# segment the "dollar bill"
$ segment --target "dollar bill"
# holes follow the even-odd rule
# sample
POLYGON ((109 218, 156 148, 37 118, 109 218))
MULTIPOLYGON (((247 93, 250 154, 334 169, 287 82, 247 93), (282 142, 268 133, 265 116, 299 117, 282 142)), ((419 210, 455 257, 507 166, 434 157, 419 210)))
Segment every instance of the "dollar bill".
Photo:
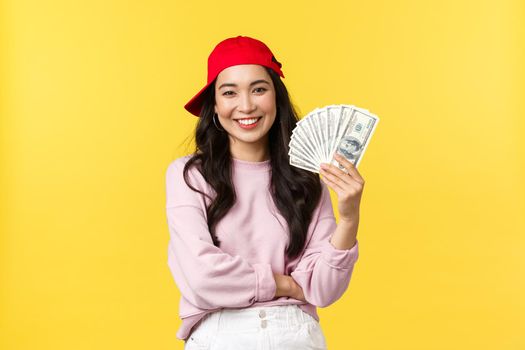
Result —
POLYGON ((290 164, 299 168, 319 173, 320 163, 331 163, 346 172, 346 169, 333 158, 336 152, 342 155, 357 167, 359 164, 368 145, 379 120, 377 116, 365 109, 350 105, 329 105, 322 108, 317 108, 298 121, 292 133, 289 145, 289 152, 290 164))
POLYGON ((308 132, 308 128, 302 127, 298 124, 305 120, 303 119, 298 122, 296 127, 293 131, 289 145, 289 156, 294 148, 299 148, 304 154, 304 158, 309 158, 316 163, 320 162, 323 160, 317 156, 316 144, 313 141, 313 137, 308 132))
POLYGON ((312 166, 305 162, 292 155, 290 157, 290 164, 296 167, 313 172, 319 173, 319 168, 317 167, 312 166))
POLYGON ((315 154, 316 158, 322 161, 324 158, 322 151, 322 142, 319 128, 319 124, 317 121, 317 111, 308 115, 305 119, 304 123, 306 128, 306 132, 314 146, 315 154))
POLYGON ((373 115, 357 109, 353 109, 349 122, 344 129, 341 137, 337 139, 337 144, 330 157, 331 163, 347 173, 346 169, 336 160, 332 158, 336 151, 343 156, 355 166, 358 166, 362 158, 377 124, 378 118, 373 115))
POLYGON ((329 155, 330 149, 330 140, 328 136, 328 124, 327 113, 326 109, 319 109, 316 118, 318 122, 318 125, 321 142, 321 151, 323 159, 327 159, 329 155))

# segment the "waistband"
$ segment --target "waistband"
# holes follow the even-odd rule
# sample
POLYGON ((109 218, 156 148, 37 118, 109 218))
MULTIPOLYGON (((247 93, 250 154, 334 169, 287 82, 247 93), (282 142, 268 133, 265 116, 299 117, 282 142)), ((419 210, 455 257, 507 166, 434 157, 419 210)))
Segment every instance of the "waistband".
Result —
POLYGON ((313 322, 317 323, 317 320, 302 310, 296 305, 275 305, 271 306, 262 306, 239 309, 224 309, 210 313, 204 316, 196 327, 195 331, 210 333, 221 332, 255 331, 257 330, 279 328, 279 329, 288 328, 297 328, 306 323, 313 322))

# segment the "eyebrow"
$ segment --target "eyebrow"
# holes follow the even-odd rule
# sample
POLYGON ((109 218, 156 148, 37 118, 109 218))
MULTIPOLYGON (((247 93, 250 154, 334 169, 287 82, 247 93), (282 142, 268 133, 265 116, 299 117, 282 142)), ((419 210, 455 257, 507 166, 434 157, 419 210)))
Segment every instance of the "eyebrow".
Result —
MULTIPOLYGON (((259 80, 254 81, 249 85, 251 86, 255 85, 259 83, 265 83, 269 85, 270 83, 267 81, 263 79, 261 79, 259 80)), ((218 89, 222 89, 221 88, 230 86, 233 87, 237 87, 237 84, 231 83, 223 83, 225 84, 221 84, 218 89)))

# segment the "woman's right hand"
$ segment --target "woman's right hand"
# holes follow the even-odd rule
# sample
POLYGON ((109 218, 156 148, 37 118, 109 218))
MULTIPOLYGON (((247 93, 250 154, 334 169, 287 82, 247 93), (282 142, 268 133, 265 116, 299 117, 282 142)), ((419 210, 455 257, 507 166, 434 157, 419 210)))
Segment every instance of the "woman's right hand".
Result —
POLYGON ((296 283, 294 279, 290 276, 279 274, 274 274, 274 278, 276 283, 276 292, 275 297, 288 296, 297 300, 306 301, 302 288, 296 283))

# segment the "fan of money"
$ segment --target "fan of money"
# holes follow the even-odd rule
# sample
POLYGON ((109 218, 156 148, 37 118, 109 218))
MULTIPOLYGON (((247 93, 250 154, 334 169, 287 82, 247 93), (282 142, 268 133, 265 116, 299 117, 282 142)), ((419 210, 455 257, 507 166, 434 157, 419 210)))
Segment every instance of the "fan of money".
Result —
POLYGON ((289 145, 289 163, 296 167, 318 173, 321 163, 330 163, 347 173, 345 168, 332 158, 337 151, 357 167, 361 160, 379 120, 377 116, 364 109, 351 105, 330 105, 322 108, 316 108, 299 121, 293 131, 289 145))

